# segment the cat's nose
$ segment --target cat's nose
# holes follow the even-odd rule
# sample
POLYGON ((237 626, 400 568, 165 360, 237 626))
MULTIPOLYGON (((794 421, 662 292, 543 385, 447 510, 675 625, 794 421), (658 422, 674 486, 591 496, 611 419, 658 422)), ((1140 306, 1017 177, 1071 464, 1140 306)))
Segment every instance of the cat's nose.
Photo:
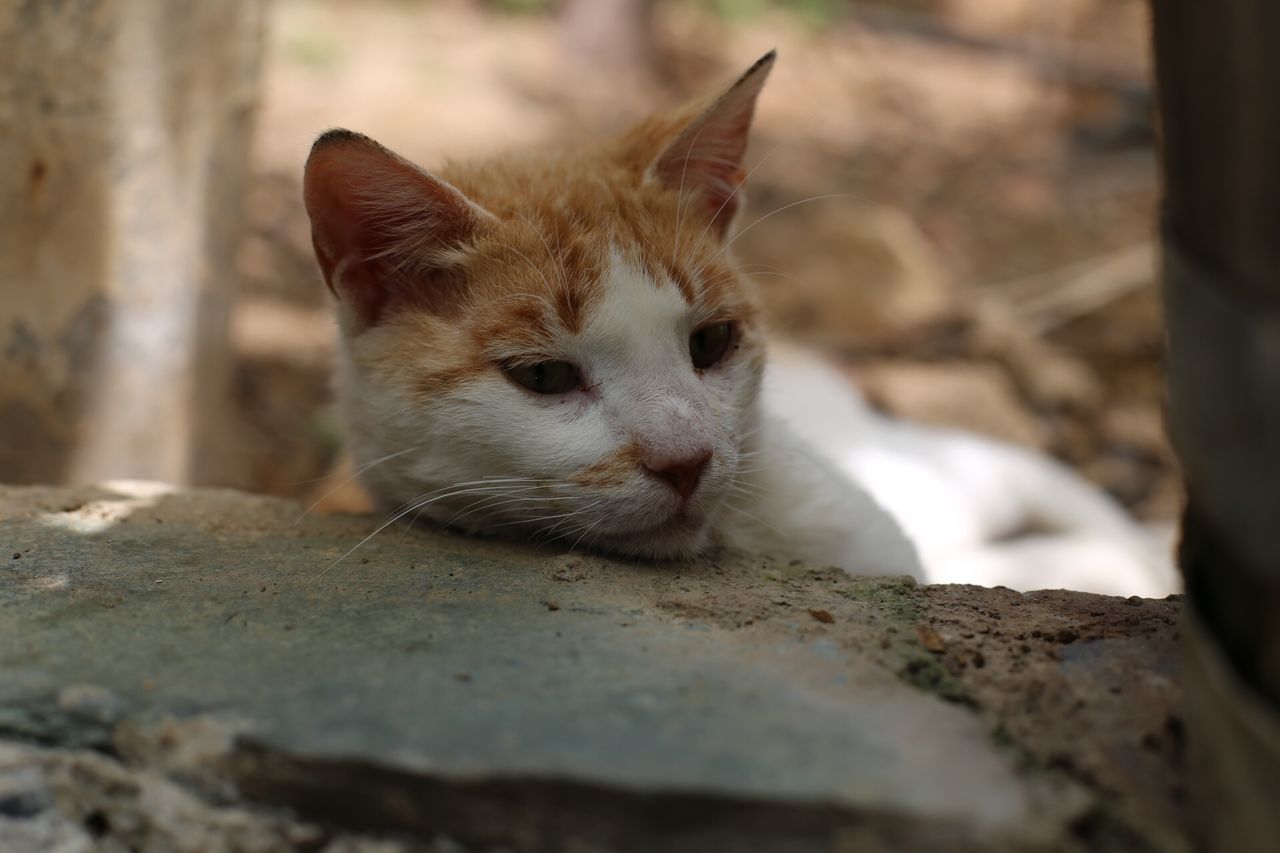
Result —
POLYGON ((710 449, 696 455, 673 461, 667 460, 647 462, 644 468, 653 476, 669 484, 681 498, 687 499, 696 489, 703 472, 714 455, 710 449))

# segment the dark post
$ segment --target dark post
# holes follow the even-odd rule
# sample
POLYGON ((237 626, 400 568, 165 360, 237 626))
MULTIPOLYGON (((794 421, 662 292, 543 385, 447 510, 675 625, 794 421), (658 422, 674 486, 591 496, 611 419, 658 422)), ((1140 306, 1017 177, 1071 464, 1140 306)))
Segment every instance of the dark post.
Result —
POLYGON ((1169 425, 1189 491, 1180 557, 1188 594, 1187 693, 1193 746, 1205 762, 1201 802, 1214 850, 1280 850, 1280 809, 1276 808, 1276 783, 1280 776, 1280 61, 1280 4, 1273 0, 1153 0, 1157 77, 1162 115, 1165 194, 1162 225, 1165 297, 1168 323, 1169 425))

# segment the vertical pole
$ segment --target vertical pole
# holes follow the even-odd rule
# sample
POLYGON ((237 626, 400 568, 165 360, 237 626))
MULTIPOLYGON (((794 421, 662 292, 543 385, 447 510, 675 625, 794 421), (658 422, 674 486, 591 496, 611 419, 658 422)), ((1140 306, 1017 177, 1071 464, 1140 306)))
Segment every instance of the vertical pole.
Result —
POLYGON ((0 10, 0 175, 0 482, 63 482, 134 476, 186 483, 210 478, 199 450, 212 445, 228 397, 227 317, 263 35, 262 0, 199 3, 188 0, 102 0, 98 2, 6 3, 0 10))
POLYGON ((1191 714, 1191 739, 1204 761, 1201 809, 1208 822, 1211 847, 1226 850, 1280 850, 1280 810, 1276 810, 1276 782, 1280 777, 1280 62, 1280 4, 1272 0, 1153 0, 1165 191, 1162 220, 1164 290, 1168 325, 1169 425, 1188 491, 1180 559, 1188 594, 1186 695, 1191 714))

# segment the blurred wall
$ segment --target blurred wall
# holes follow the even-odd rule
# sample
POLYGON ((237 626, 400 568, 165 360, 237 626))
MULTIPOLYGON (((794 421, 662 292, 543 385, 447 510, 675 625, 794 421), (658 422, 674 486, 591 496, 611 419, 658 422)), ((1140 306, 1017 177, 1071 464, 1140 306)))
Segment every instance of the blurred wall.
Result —
POLYGON ((0 482, 90 481, 108 477, 146 477, 186 483, 210 478, 194 448, 216 447, 220 411, 227 389, 226 324, 263 40, 263 4, 258 0, 221 0, 215 3, 159 0, 0 3, 0 187, 0 482))

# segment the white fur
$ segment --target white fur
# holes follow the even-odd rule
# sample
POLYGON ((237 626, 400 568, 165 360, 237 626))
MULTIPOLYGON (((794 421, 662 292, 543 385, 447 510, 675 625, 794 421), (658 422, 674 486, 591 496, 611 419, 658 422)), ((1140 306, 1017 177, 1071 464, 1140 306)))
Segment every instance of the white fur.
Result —
POLYGON ((717 531, 719 542, 749 551, 802 559, 813 564, 839 566, 854 574, 908 574, 922 581, 925 577, 918 554, 900 526, 855 479, 847 477, 804 440, 781 418, 769 412, 762 416, 760 429, 750 442, 751 451, 742 479, 744 490, 734 495, 717 531))
POLYGON ((1121 595, 1163 596, 1179 590, 1168 529, 1143 529, 1103 492, 1048 456, 955 430, 931 428, 886 417, 872 410, 839 373, 812 357, 793 352, 773 352, 765 384, 765 408, 790 424, 824 459, 864 487, 897 518, 918 547, 928 582, 1002 585, 1017 589, 1065 588, 1121 595), (1037 533, 1018 536, 1029 528, 1037 533))

